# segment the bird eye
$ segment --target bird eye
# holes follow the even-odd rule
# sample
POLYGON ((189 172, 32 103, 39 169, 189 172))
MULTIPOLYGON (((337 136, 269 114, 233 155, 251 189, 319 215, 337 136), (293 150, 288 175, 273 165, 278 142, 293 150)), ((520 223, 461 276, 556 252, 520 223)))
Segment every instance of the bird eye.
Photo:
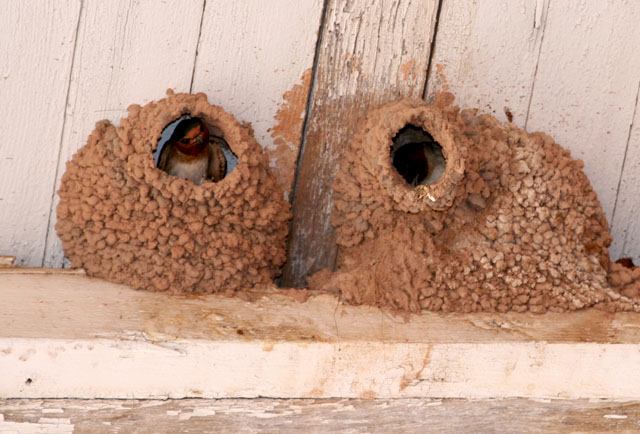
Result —
POLYGON ((180 142, 184 144, 188 144, 189 143, 189 139, 185 138, 181 139, 180 142))

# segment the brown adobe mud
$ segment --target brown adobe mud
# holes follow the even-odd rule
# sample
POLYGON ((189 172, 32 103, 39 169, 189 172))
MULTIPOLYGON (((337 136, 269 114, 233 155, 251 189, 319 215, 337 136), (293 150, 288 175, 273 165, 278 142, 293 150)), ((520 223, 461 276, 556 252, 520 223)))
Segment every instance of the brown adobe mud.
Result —
POLYGON ((529 133, 510 123, 503 124, 491 116, 453 107, 453 95, 441 94, 435 106, 420 100, 406 100, 390 104, 372 112, 346 149, 334 186, 332 223, 336 229, 339 253, 336 273, 324 269, 310 278, 310 288, 340 292, 343 301, 353 304, 367 304, 404 311, 474 312, 478 311, 559 312, 594 306, 612 311, 640 311, 640 267, 629 269, 610 263, 608 250, 611 240, 606 220, 596 195, 582 170, 583 164, 544 133, 529 133), (412 187, 395 170, 389 157, 392 139, 406 125, 417 126, 430 133, 441 146, 446 162, 446 170, 437 183, 412 187))
POLYGON ((107 121, 98 122, 86 145, 69 162, 60 187, 56 229, 63 243, 64 252, 74 267, 83 267, 88 274, 141 289, 179 293, 208 293, 245 288, 273 281, 285 260, 285 244, 290 216, 289 205, 283 198, 283 193, 268 169, 268 162, 250 127, 243 125, 221 108, 209 104, 205 95, 174 94, 168 90, 168 98, 142 106, 133 105, 128 108, 129 114, 117 128, 107 121), (224 138, 238 159, 238 166, 218 183, 206 182, 199 186, 186 180, 174 177, 155 167, 153 155, 164 128, 186 112, 205 120, 213 133, 224 138))

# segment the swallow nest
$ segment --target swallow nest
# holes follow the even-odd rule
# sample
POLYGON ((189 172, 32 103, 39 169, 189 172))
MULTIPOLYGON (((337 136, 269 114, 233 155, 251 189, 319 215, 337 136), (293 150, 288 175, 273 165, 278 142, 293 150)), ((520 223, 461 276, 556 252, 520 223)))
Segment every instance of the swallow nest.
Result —
POLYGON ((74 267, 82 267, 90 275, 148 290, 178 293, 207 293, 244 288, 272 281, 284 263, 289 207, 268 168, 267 160, 248 126, 243 125, 219 107, 210 105, 205 95, 174 94, 168 91, 170 97, 141 107, 135 104, 128 108, 129 114, 116 128, 106 120, 98 122, 86 145, 69 162, 60 187, 56 229, 63 243, 64 252, 74 267), (155 167, 153 153, 164 128, 186 112, 201 118, 224 138, 238 159, 238 166, 218 183, 206 182, 198 186, 189 181, 171 176, 155 167))
POLYGON ((373 112, 347 147, 334 186, 332 221, 340 248, 336 273, 323 270, 310 277, 310 288, 338 291, 344 301, 354 304, 367 304, 414 312, 422 310, 456 312, 493 311, 543 312, 575 310, 594 305, 610 310, 640 310, 640 267, 626 269, 618 264, 610 264, 608 250, 611 239, 606 220, 596 195, 582 169, 584 163, 572 159, 569 153, 543 133, 528 133, 515 127, 512 123, 502 124, 493 117, 451 106, 452 95, 443 94, 435 107, 419 100, 407 100, 387 105, 373 112), (407 125, 419 127, 431 134, 441 147, 446 161, 445 171, 436 183, 411 187, 391 164, 390 153, 394 137, 407 125))

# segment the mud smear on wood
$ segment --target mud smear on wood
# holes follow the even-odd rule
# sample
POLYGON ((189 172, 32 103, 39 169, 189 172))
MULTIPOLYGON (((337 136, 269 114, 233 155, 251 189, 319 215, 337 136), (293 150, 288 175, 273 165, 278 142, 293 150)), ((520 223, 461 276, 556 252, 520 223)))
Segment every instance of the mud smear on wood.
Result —
POLYGON ((272 169, 282 190, 288 194, 293 182, 298 151, 301 141, 305 107, 307 102, 312 74, 312 70, 308 69, 304 73, 300 83, 295 85, 283 95, 283 102, 280 106, 275 117, 277 124, 269 130, 274 141, 275 148, 265 150, 270 160, 274 163, 272 169))
POLYGON ((414 77, 415 75, 414 66, 415 68, 415 62, 414 60, 410 60, 400 66, 400 72, 402 76, 405 81, 408 81, 414 77))
POLYGON ((336 231, 339 251, 337 272, 321 271, 310 278, 309 287, 339 292, 345 302, 415 312, 423 310, 454 312, 499 311, 561 312, 594 306, 611 311, 640 310, 640 268, 629 269, 609 262, 608 247, 611 242, 608 226, 598 199, 582 169, 583 165, 544 133, 529 133, 510 123, 503 124, 491 116, 452 106, 454 95, 442 93, 434 106, 419 100, 405 100, 389 104, 370 112, 365 122, 347 144, 334 185, 332 223, 336 231), (414 125, 430 133, 441 146, 447 168, 438 182, 428 185, 410 186, 395 169, 390 158, 393 137, 406 125, 414 125))
MULTIPOLYGON (((284 291, 268 285, 257 285, 250 289, 215 295, 201 295, 187 294, 174 297, 179 302, 171 303, 164 299, 146 300, 140 304, 141 317, 144 322, 144 333, 147 338, 154 341, 162 341, 180 339, 216 339, 253 341, 258 340, 275 339, 270 346, 277 342, 328 342, 335 338, 331 335, 323 332, 312 314, 296 313, 299 303, 307 301, 310 291, 304 291, 307 296, 301 299, 299 295, 284 291), (238 298, 246 302, 239 302, 238 298)), ((318 300, 311 305, 317 306, 318 300)))
POLYGON ((444 73, 445 68, 443 64, 438 63, 437 65, 436 63, 436 69, 437 77, 441 83, 439 87, 437 88, 441 89, 441 91, 445 92, 449 90, 449 85, 446 77, 444 73))

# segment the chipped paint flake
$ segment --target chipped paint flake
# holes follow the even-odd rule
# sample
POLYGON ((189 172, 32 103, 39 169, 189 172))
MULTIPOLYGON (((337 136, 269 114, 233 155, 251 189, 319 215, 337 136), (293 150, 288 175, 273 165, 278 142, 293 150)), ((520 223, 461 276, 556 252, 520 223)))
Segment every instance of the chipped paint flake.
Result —
POLYGON ((38 423, 43 424, 70 424, 71 420, 68 418, 49 418, 41 417, 38 422, 38 423))
POLYGON ((179 415, 179 420, 183 421, 191 419, 193 417, 203 417, 212 416, 216 414, 216 413, 215 409, 211 408, 195 408, 192 412, 188 413, 183 413, 179 415))
POLYGON ((0 418, 0 433, 38 434, 42 433, 53 434, 69 434, 74 432, 74 424, 70 424, 70 419, 53 419, 41 418, 38 423, 26 422, 18 422, 4 421, 4 418, 0 418))

